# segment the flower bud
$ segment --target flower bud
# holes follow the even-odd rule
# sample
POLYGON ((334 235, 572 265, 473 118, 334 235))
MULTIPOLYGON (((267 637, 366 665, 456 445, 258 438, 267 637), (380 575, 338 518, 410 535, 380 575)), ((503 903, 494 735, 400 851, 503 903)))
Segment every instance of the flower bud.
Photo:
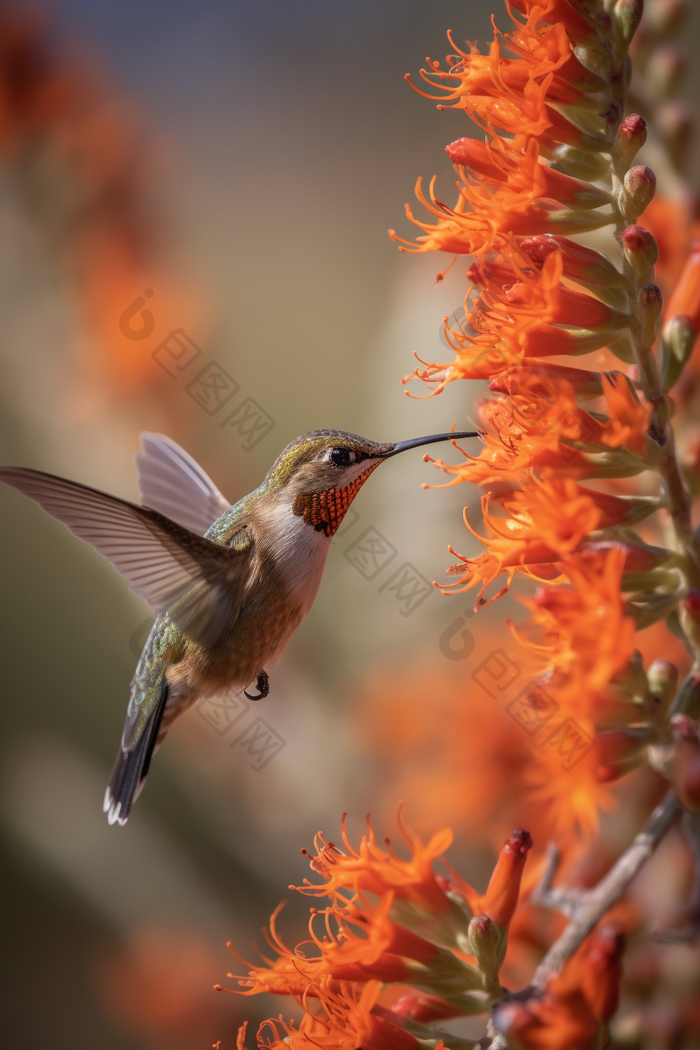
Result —
POLYGON ((622 232, 621 237, 626 258, 635 269, 641 272, 651 268, 656 264, 658 257, 658 245, 652 234, 642 226, 631 224, 622 232))
POLYGON ((656 178, 652 169, 644 165, 635 165, 626 172, 624 179, 624 189, 620 196, 620 207, 624 217, 629 222, 634 222, 639 215, 643 212, 654 196, 656 185, 656 178))
POLYGON ((609 157, 600 152, 585 152, 569 145, 561 145, 553 151, 552 166, 555 170, 585 181, 594 182, 605 178, 609 175, 610 167, 609 157))
POLYGON ((696 341, 696 329, 691 318, 687 314, 677 313, 665 324, 662 334, 660 373, 663 391, 667 392, 675 385, 691 355, 696 341))
POLYGON ((469 941, 479 969, 484 976, 487 983, 497 982, 498 973, 505 946, 500 944, 501 936, 498 928, 488 915, 482 915, 472 918, 469 927, 469 941))
POLYGON ((656 702, 655 718, 662 718, 670 706, 677 689, 678 677, 678 669, 674 664, 667 660, 659 658, 653 661, 649 667, 647 674, 649 691, 652 697, 656 702))
POLYGON ((700 645, 700 590, 693 587, 679 603, 679 616, 681 625, 684 632, 696 650, 700 645))
POLYGON ((539 1034, 537 1021, 525 1004, 514 1001, 504 1001, 497 1005, 493 1014, 493 1023, 497 1031, 502 1035, 507 1036, 507 1045, 515 1050, 532 1050, 539 1045, 532 1033, 533 1028, 537 1036, 539 1034))
POLYGON ((460 1016, 461 1011, 455 1004, 426 993, 417 993, 400 997, 390 1008, 392 1013, 409 1020, 423 1024, 427 1024, 450 1019, 460 1016))
POLYGON ((631 771, 643 762, 645 755, 645 748, 649 741, 650 731, 647 727, 632 727, 628 729, 617 729, 605 730, 597 734, 599 762, 596 776, 600 782, 610 782, 631 771))
POLYGON ((675 749, 671 765, 671 781, 679 801, 692 813, 700 815, 700 742, 696 723, 686 715, 676 715, 672 720, 672 732, 675 749))
MULTIPOLYGON (((670 709, 670 713, 672 717, 678 714, 686 714, 694 718, 700 717, 700 671, 691 669, 676 694, 670 709)), ((666 622, 672 623, 670 616, 666 622)), ((680 626, 680 611, 679 613, 679 628, 680 626)))
POLYGON ((645 143, 647 136, 647 128, 646 121, 638 114, 631 114, 622 121, 617 133, 615 148, 616 155, 624 166, 628 166, 645 143))
POLYGON ((629 44, 641 20, 643 12, 643 0, 617 0, 614 10, 614 15, 622 34, 625 43, 629 44))
POLYGON ((609 1021, 617 1009, 619 997, 621 977, 621 958, 625 943, 623 933, 616 925, 604 926, 593 933, 585 960, 582 984, 582 991, 596 1020, 602 1023, 609 1021))
POLYGON ((517 828, 503 846, 485 893, 481 901, 481 910, 487 914, 501 930, 507 927, 517 906, 522 874, 527 855, 533 844, 530 833, 521 828, 517 828))

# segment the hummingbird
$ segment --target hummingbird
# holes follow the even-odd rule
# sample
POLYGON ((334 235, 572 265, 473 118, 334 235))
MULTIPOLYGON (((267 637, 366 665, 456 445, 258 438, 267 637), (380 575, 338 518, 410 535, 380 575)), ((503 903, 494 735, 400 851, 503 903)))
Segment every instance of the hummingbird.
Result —
POLYGON ((479 432, 446 433, 391 443, 379 443, 339 430, 314 430, 295 439, 281 452, 259 487, 232 506, 196 461, 171 438, 147 431, 140 435, 141 450, 134 455, 141 499, 140 505, 72 481, 28 468, 0 468, 0 479, 29 497, 110 562, 156 617, 133 676, 122 739, 103 802, 109 823, 124 825, 148 775, 151 760, 175 719, 199 699, 234 691, 257 701, 269 694, 269 673, 314 602, 332 539, 360 488, 380 464, 401 452, 436 442, 477 437, 479 432), (258 694, 244 691, 255 681, 258 694))

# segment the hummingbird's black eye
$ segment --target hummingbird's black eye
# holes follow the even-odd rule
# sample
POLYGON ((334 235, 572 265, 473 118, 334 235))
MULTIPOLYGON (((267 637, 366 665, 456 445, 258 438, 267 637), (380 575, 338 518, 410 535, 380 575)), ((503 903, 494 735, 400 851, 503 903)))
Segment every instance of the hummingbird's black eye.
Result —
POLYGON ((343 447, 339 447, 330 449, 329 458, 330 462, 339 467, 345 467, 352 464, 356 461, 355 453, 350 449, 343 447))

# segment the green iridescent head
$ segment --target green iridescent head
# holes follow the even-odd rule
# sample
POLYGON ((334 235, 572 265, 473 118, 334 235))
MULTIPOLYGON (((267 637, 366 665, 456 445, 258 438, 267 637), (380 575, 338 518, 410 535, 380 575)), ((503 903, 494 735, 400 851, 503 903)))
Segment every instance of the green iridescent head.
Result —
POLYGON ((296 493, 327 491, 332 488, 342 488, 350 484, 371 467, 377 466, 386 459, 412 448, 432 443, 479 436, 477 432, 462 432, 434 435, 398 442, 376 442, 354 434, 338 430, 315 430, 302 435, 291 442, 282 452, 269 471, 264 483, 265 487, 276 488, 291 486, 296 493))

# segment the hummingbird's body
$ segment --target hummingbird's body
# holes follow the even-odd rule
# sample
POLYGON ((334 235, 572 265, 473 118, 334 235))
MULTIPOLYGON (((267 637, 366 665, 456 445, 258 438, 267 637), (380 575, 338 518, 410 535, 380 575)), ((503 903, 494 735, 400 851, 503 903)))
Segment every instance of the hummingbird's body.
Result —
POLYGON ((285 448, 260 487, 232 507, 198 465, 176 444, 162 435, 141 434, 143 450, 135 455, 142 501, 140 506, 61 478, 21 468, 2 468, 0 478, 29 496, 110 561, 157 616, 134 674, 121 744, 103 804, 111 823, 124 824, 146 777, 152 756, 175 718, 200 698, 242 689, 256 679, 262 696, 267 695, 267 670, 278 661, 289 639, 312 607, 333 536, 361 485, 383 460, 407 448, 439 440, 471 437, 477 434, 448 434, 399 443, 381 444, 340 431, 322 430, 303 435, 285 448))

